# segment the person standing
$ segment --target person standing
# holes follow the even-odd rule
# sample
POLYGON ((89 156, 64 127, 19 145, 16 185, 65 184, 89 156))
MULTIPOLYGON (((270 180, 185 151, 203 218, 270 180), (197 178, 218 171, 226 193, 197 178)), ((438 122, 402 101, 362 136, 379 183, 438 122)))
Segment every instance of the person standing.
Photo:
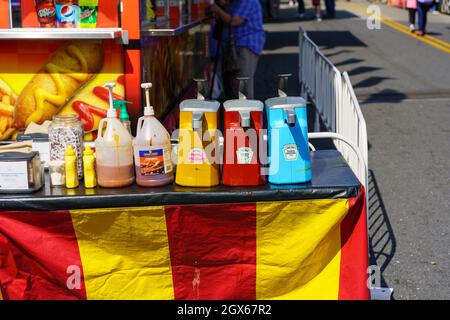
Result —
POLYGON ((298 10, 296 16, 298 18, 303 19, 305 15, 305 11, 304 0, 290 0, 289 2, 289 6, 293 6, 297 5, 298 6, 297 8, 298 10))
POLYGON ((415 33, 419 36, 423 36, 426 34, 427 14, 433 3, 433 0, 417 0, 418 23, 418 29, 415 33))
POLYGON ((322 21, 321 14, 321 7, 320 0, 312 0, 312 3, 314 7, 314 11, 315 17, 318 22, 322 21))
POLYGON ((438 10, 438 5, 439 1, 437 0, 433 0, 432 4, 431 9, 432 14, 436 15, 440 14, 438 10))
MULTIPOLYGON (((237 73, 232 77, 246 77, 250 78, 247 84, 247 96, 250 100, 254 98, 254 78, 259 58, 263 50, 266 36, 263 27, 263 15, 261 6, 259 0, 219 0, 220 6, 216 4, 210 5, 210 11, 220 18, 226 27, 223 33, 225 39, 230 34, 234 40, 233 42, 236 48, 236 57, 237 73)), ((233 78, 232 90, 225 90, 227 94, 227 98, 236 98, 238 85, 233 78)), ((224 79, 225 87, 230 82, 224 79)), ((230 45, 229 41, 226 45, 230 45)))
POLYGON ((334 19, 335 17, 336 12, 335 9, 335 0, 325 0, 325 3, 327 14, 322 18, 327 19, 334 19))
POLYGON ((305 9, 304 0, 297 0, 298 7, 297 18, 302 19, 305 17, 305 9))
POLYGON ((408 10, 409 16, 409 27, 411 32, 414 32, 415 30, 415 24, 417 8, 417 0, 407 0, 406 6, 408 10))

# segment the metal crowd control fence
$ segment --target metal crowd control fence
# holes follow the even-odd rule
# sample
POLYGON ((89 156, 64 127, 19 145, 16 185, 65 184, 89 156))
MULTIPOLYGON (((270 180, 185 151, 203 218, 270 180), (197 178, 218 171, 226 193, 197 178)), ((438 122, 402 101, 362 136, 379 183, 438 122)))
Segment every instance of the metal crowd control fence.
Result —
POLYGON ((367 193, 368 173, 368 148, 366 124, 347 73, 341 74, 337 68, 322 54, 316 44, 310 39, 305 31, 300 28, 300 40, 299 77, 302 96, 308 101, 312 102, 319 117, 315 116, 314 131, 310 135, 311 139, 322 138, 328 138, 333 139, 336 147, 342 154, 360 181, 365 187, 367 193), (329 134, 322 132, 321 122, 329 134))
MULTIPOLYGON (((369 198, 368 181, 368 141, 366 123, 348 75, 345 71, 343 75, 321 52, 316 44, 310 39, 305 31, 300 28, 299 43, 300 52, 299 63, 299 75, 301 94, 307 101, 311 101, 315 108, 316 114, 313 132, 309 133, 310 140, 327 138, 332 140, 364 187, 366 194, 366 207, 369 211, 368 202, 369 198), (324 125, 326 132, 321 132, 324 125)), ((370 286, 371 295, 372 299, 389 300, 393 289, 370 286)))

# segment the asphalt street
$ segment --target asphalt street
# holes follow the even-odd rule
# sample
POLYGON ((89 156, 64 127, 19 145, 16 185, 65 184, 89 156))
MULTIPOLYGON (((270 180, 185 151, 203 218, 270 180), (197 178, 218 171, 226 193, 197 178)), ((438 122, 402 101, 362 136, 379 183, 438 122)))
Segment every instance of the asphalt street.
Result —
POLYGON ((301 26, 319 46, 325 55, 342 71, 348 71, 367 123, 369 139, 370 198, 369 205, 369 217, 371 248, 371 261, 381 267, 383 285, 394 288, 394 299, 450 299, 450 142, 450 15, 429 15, 428 38, 414 37, 407 29, 407 11, 379 4, 382 20, 381 29, 368 29, 366 7, 372 4, 363 0, 350 1, 337 1, 337 19, 319 21, 312 20, 311 2, 306 0, 307 15, 311 17, 301 21, 295 18, 296 8, 283 5, 280 18, 266 23, 267 43, 256 74, 256 95, 260 100, 276 94, 278 73, 294 73, 289 86, 289 94, 298 94, 298 31, 301 26))

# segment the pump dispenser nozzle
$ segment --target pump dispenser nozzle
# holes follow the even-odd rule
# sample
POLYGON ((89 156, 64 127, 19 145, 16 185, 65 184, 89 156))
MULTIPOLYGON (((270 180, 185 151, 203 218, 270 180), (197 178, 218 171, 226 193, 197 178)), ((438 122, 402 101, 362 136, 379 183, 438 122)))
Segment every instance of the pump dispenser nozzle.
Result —
POLYGON ((248 77, 237 77, 239 78, 235 78, 239 81, 239 99, 242 100, 246 100, 247 98, 247 83, 250 78, 248 77))
POLYGON ((280 74, 278 75, 280 79, 279 82, 279 87, 278 91, 279 97, 287 97, 287 95, 288 79, 293 75, 291 74, 280 74))
POLYGON ((197 85, 197 100, 202 100, 203 102, 206 98, 205 96, 207 79, 199 78, 194 79, 197 85))
MULTIPOLYGON (((194 79, 197 85, 197 100, 205 101, 206 99, 205 95, 206 89, 207 79, 199 78, 194 79)), ((192 127, 194 130, 198 130, 202 128, 203 120, 202 122, 203 116, 203 112, 193 112, 192 115, 192 127)))
POLYGON ((141 86, 141 88, 145 90, 146 104, 145 108, 144 109, 144 116, 153 116, 154 114, 154 110, 150 102, 150 90, 152 87, 152 83, 142 83, 141 86))
POLYGON ((117 118, 117 112, 115 108, 114 107, 113 94, 113 90, 116 85, 117 84, 113 82, 109 82, 104 84, 104 87, 109 89, 109 101, 110 107, 107 113, 107 117, 110 118, 117 118))
POLYGON ((295 125, 296 121, 296 117, 295 113, 293 109, 287 109, 286 111, 287 117, 286 121, 288 124, 289 125, 295 125))
POLYGON ((114 107, 116 110, 120 110, 120 120, 123 121, 129 120, 129 115, 127 109, 127 104, 132 104, 132 102, 124 100, 116 100, 116 99, 113 101, 114 107))

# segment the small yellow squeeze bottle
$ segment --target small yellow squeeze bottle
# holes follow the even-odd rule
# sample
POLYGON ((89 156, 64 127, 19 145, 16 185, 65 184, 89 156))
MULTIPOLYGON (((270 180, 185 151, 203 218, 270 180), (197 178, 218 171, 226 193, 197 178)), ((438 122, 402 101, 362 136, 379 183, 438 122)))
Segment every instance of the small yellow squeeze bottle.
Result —
POLYGON ((79 185, 77 170, 77 158, 75 152, 75 151, 72 146, 68 146, 66 150, 65 159, 66 181, 66 188, 77 188, 79 185))
POLYGON ((91 147, 87 145, 85 151, 84 149, 83 158, 84 176, 84 180, 85 188, 94 188, 97 186, 97 182, 95 168, 95 158, 94 153, 91 147))

